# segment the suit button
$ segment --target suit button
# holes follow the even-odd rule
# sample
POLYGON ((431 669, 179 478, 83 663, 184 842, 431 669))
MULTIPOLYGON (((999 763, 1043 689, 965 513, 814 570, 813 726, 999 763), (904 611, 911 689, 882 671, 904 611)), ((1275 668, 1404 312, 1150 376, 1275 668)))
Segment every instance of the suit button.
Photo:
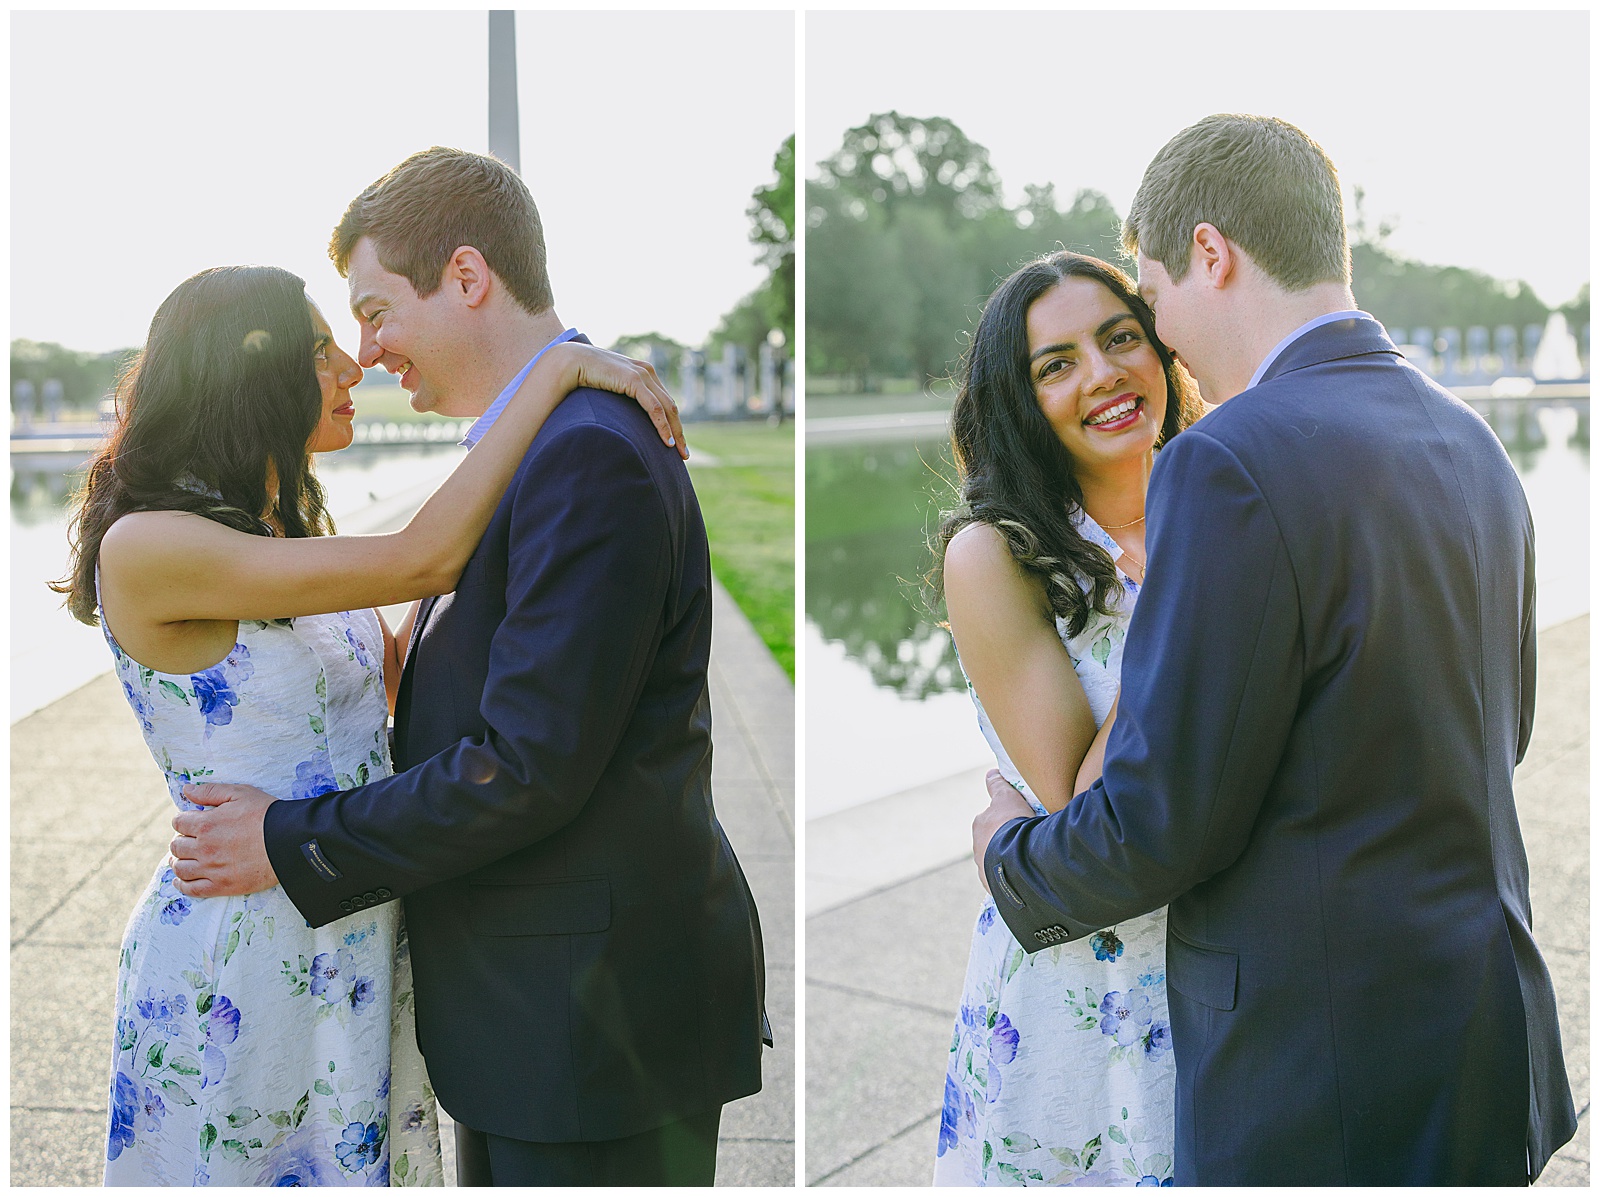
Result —
POLYGON ((366 903, 373 906, 379 902, 379 896, 376 892, 368 891, 364 896, 366 903))
POLYGON ((354 908, 350 900, 346 899, 347 900, 341 900, 340 905, 341 909, 346 913, 352 912, 354 908))
POLYGON ((365 900, 361 895, 356 895, 349 899, 350 908, 355 909, 360 909, 366 905, 365 900))
POLYGON ((393 896, 391 889, 381 887, 376 890, 377 897, 381 900, 388 900, 393 896))

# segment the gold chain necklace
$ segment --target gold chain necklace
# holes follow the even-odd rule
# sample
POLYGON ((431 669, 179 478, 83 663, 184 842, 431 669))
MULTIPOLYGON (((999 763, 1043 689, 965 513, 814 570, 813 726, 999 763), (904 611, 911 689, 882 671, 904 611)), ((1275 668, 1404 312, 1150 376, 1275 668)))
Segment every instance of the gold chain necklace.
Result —
POLYGON ((1099 524, 1101 529, 1108 532, 1118 530, 1122 530, 1136 525, 1143 522, 1147 516, 1142 515, 1136 519, 1120 525, 1109 525, 1099 524))

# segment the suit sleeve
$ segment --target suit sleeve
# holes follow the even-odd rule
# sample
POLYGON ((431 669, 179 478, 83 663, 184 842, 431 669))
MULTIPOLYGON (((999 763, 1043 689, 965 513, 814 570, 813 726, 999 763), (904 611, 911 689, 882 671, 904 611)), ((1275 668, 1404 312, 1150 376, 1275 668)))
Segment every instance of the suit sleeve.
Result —
POLYGON ((635 446, 622 434, 597 424, 580 424, 563 430, 538 448, 513 483, 504 620, 492 639, 489 671, 480 706, 487 734, 463 740, 408 771, 353 790, 270 806, 265 827, 268 854, 283 888, 311 925, 320 926, 358 907, 394 898, 493 861, 554 833, 579 814, 631 718, 661 634, 661 617, 673 556, 663 500, 635 446))
POLYGON ((1518 736, 1515 763, 1521 765, 1528 748, 1533 730, 1537 679, 1536 578, 1534 538, 1530 515, 1528 529, 1524 541, 1524 603, 1520 653, 1520 704, 1518 736))
POLYGON ((1196 428, 1177 437, 1160 454, 1149 488, 1150 572, 1136 606, 1125 644, 1119 717, 1109 737, 1103 778, 1054 815, 1008 822, 990 843, 984 866, 998 910, 1024 948, 1033 951, 1156 909, 1237 859, 1246 843, 1284 750, 1301 691, 1304 658, 1296 583, 1287 549, 1268 503, 1244 467, 1226 447, 1196 428))

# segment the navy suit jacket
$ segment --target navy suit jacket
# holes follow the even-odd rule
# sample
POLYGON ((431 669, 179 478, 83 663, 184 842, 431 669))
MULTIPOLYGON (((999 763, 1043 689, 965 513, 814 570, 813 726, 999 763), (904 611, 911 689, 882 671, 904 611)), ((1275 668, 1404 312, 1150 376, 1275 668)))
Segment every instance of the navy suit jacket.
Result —
POLYGON ((490 1133, 537 1142, 597 1141, 635 1134, 758 1091, 764 1022, 762 945, 754 900, 711 804, 711 715, 707 679, 711 624, 710 560, 701 514, 684 465, 632 400, 588 388, 572 393, 545 422, 452 594, 423 602, 415 626, 395 713, 396 775, 353 790, 270 806, 265 825, 267 851, 283 889, 315 927, 379 901, 403 897, 415 978, 417 1034, 439 1100, 458 1121, 490 1133))
POLYGON ((1576 1129, 1549 976, 1532 937, 1527 865, 1510 784, 1531 732, 1534 691, 1534 537, 1525 497, 1504 450, 1479 416, 1403 360, 1375 321, 1346 319, 1294 340, 1259 383, 1204 417, 1159 453, 1148 491, 1149 571, 1126 640, 1119 716, 1110 736, 1103 777, 1056 815, 1009 822, 991 842, 984 865, 998 909, 1023 946, 1033 951, 1169 904, 1167 975, 1177 1073, 1176 1181, 1180 1184, 1523 1184, 1576 1129))

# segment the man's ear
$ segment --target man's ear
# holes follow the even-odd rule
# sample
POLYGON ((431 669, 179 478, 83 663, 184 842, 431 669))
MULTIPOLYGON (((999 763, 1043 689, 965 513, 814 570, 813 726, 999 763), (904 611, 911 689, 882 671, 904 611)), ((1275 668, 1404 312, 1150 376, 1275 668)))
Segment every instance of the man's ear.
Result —
POLYGON ((492 274, 481 252, 471 246, 464 245, 457 248, 452 254, 444 269, 443 286, 462 296, 470 309, 479 306, 488 298, 492 284, 492 274))
POLYGON ((1199 270, 1201 279, 1214 288, 1220 289, 1234 278, 1240 265, 1240 250, 1212 224, 1203 222, 1193 227, 1190 271, 1199 270))

